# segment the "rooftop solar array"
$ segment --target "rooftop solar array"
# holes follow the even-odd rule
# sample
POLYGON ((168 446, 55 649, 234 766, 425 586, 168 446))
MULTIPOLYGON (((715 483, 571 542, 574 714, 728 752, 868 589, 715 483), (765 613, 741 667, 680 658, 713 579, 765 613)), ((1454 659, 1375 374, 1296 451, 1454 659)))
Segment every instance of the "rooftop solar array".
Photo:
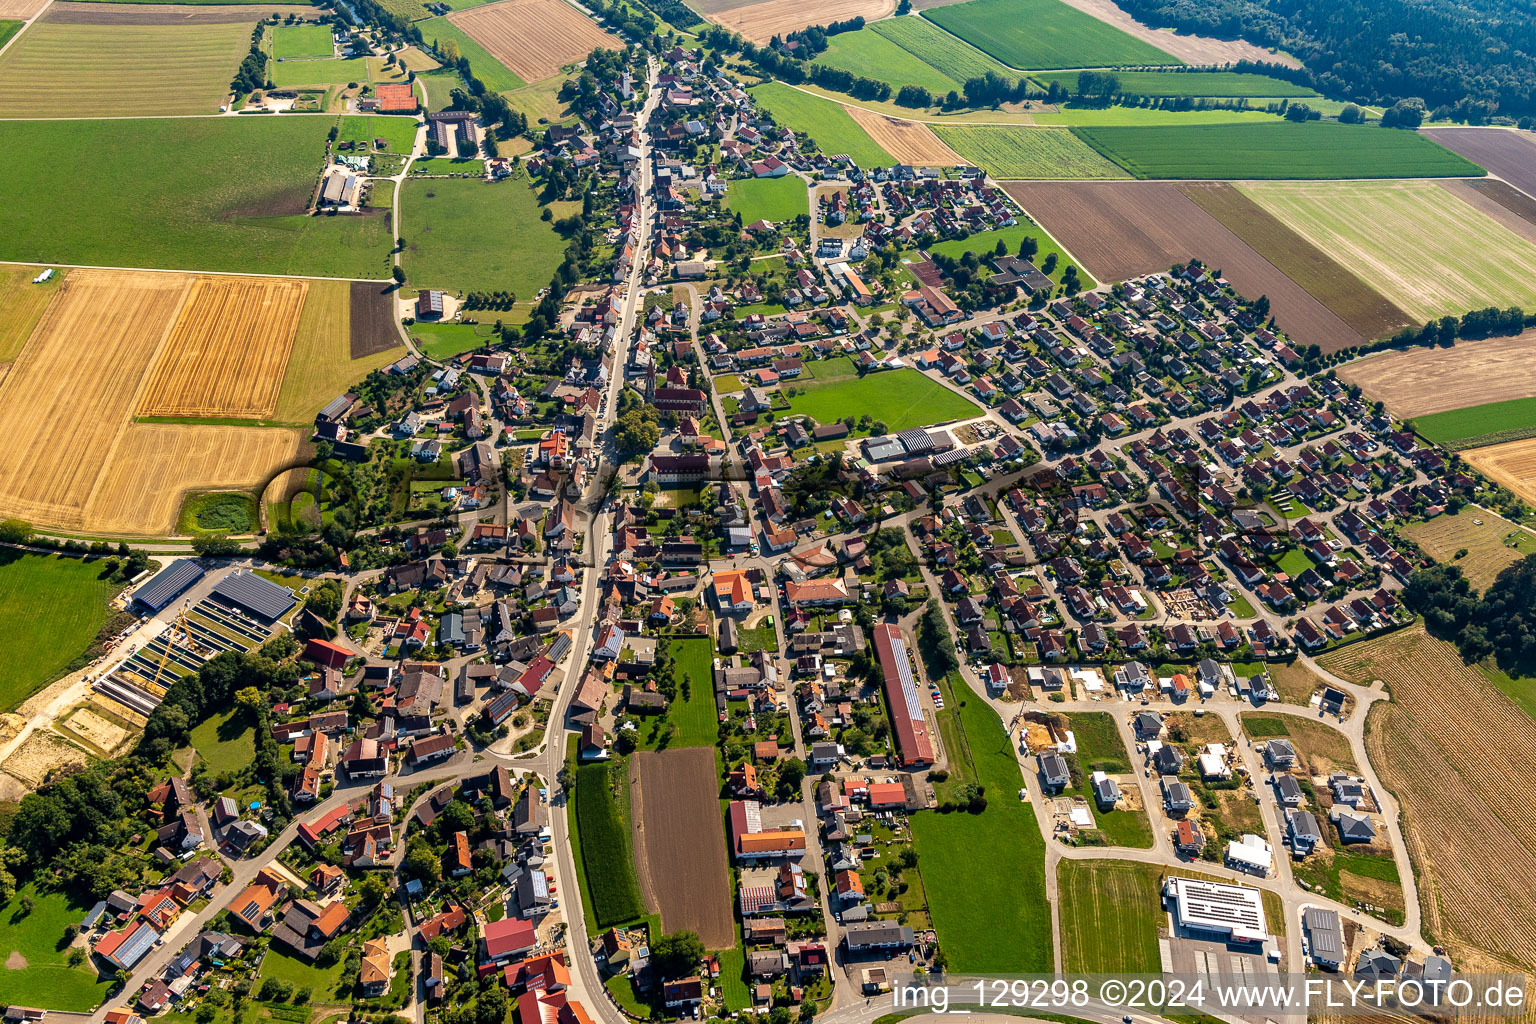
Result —
POLYGON ((204 575, 203 569, 193 560, 184 558, 175 560, 146 583, 135 593, 135 600, 156 613, 161 610, 204 575))
POLYGON ((292 592, 253 573, 242 573, 227 577, 215 586, 214 593, 220 597, 259 618, 270 621, 279 618, 296 604, 297 600, 292 592))

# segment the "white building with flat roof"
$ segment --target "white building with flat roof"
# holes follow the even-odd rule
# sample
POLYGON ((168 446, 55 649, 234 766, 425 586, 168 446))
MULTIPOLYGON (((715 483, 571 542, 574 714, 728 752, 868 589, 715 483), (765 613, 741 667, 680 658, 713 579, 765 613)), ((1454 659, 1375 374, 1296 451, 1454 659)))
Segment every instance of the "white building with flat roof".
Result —
POLYGON ((1268 876, 1272 863, 1272 849, 1263 837, 1252 834, 1245 834, 1239 840, 1229 841, 1226 851, 1226 862, 1229 867, 1264 877, 1268 876))
POLYGON ((1177 934, 1241 943, 1264 944, 1269 938, 1260 890, 1249 887, 1176 876, 1166 879, 1163 890, 1164 899, 1172 912, 1177 934))

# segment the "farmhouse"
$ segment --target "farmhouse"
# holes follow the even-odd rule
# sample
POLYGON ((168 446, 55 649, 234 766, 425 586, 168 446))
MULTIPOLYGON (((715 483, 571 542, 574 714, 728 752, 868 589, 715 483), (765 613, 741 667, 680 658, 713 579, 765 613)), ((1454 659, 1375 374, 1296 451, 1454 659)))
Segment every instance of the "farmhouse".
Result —
POLYGON ((904 767, 919 768, 931 765, 934 760, 934 749, 918 694, 909 653, 899 627, 881 622, 874 627, 876 653, 888 702, 891 709, 899 759, 904 767))
POLYGON ((733 853, 738 861, 749 861, 798 855, 806 850, 806 834, 803 828, 795 827, 765 830, 762 825, 760 804, 750 800, 736 800, 729 803, 729 819, 733 853))

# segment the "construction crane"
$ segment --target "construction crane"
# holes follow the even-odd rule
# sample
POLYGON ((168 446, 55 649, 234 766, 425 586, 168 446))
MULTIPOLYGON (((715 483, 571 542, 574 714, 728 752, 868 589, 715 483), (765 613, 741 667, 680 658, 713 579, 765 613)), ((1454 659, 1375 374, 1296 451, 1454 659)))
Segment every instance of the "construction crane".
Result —
POLYGON ((150 682, 150 693, 158 697, 163 696, 167 688, 161 685, 160 680, 169 661, 175 641, 178 628, 184 640, 191 646, 191 634, 186 622, 185 610, 181 609, 178 613, 176 620, 163 636, 166 644, 154 677, 150 682))

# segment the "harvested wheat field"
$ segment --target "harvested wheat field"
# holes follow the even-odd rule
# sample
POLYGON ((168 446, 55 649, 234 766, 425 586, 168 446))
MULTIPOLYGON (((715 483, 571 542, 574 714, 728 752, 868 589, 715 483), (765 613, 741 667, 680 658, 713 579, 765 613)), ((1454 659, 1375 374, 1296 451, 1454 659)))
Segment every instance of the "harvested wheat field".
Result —
POLYGON ((1464 451, 1460 455, 1465 461, 1494 481, 1508 488, 1527 502, 1536 503, 1536 438, 1527 438, 1464 451))
POLYGON ((1395 416, 1405 419, 1506 400, 1536 396, 1536 360, 1531 359, 1536 330, 1528 330, 1517 336, 1458 342, 1451 348, 1416 348, 1376 355, 1342 365, 1337 372, 1340 379, 1360 386, 1368 397, 1383 401, 1395 416))
POLYGON ((1169 29, 1153 28, 1139 22, 1111 0, 1064 0, 1067 4, 1102 21, 1191 65, 1218 65, 1246 60, 1277 64, 1294 68, 1300 68, 1300 62, 1288 55, 1271 51, 1239 39, 1227 40, 1177 33, 1169 29))
POLYGON ((109 452, 129 417, 146 368, 168 332, 192 281, 184 275, 75 269, 68 275, 0 389, 0 435, 8 440, 0 449, 0 511, 44 526, 77 529, 83 524, 84 509, 109 452))
POLYGON ((553 75, 566 65, 584 59, 595 47, 623 50, 624 41, 605 31, 562 0, 501 0, 484 6, 447 15, 450 21, 468 34, 494 57, 527 82, 535 82, 553 75))
POLYGON ((23 266, 0 266, 0 364, 10 363, 18 357, 51 298, 58 290, 67 271, 58 270, 50 281, 40 285, 31 283, 42 268, 23 266))
POLYGON ((763 0, 745 6, 737 7, 710 15, 710 19, 758 44, 766 44, 776 35, 784 35, 813 24, 822 25, 862 16, 869 22, 891 15, 895 8, 895 0, 829 0, 823 3, 809 4, 802 0, 763 0))
POLYGON ((370 282, 310 281, 272 419, 282 424, 307 425, 324 405, 371 372, 388 364, 403 354, 387 298, 377 295, 379 285, 370 282), (391 346, 380 348, 387 333, 391 346))
POLYGON ((1462 962, 1469 946, 1527 970, 1536 967, 1536 933, 1529 926, 1536 913, 1536 815, 1536 784, 1529 767, 1529 752, 1536 747, 1536 723, 1501 692, 1479 668, 1464 664, 1455 649, 1417 626, 1351 646, 1320 659, 1332 671, 1354 681, 1384 680, 1393 699, 1372 709, 1366 736, 1368 754, 1381 780, 1402 805, 1407 844, 1415 866, 1426 932, 1449 947, 1453 961, 1462 962))
POLYGON ((846 111, 870 136, 883 149, 899 162, 920 166, 950 166, 964 162, 958 155, 938 138, 928 126, 919 122, 895 118, 855 106, 848 106, 846 111))
POLYGON ((183 494, 193 490, 230 489, 251 490, 265 483, 275 470, 302 457, 306 430, 201 424, 132 423, 124 430, 86 508, 85 517, 91 529, 107 533, 145 533, 166 534, 174 532, 183 494))
POLYGON ((632 817, 637 873, 648 902, 660 913, 664 932, 687 930, 697 933, 706 948, 719 949, 734 945, 735 936, 727 854, 720 818, 714 750, 711 746, 635 752, 629 760, 633 807, 632 817))
POLYGON ((272 278, 197 277, 172 333, 152 371, 138 407, 138 415, 152 417, 242 418, 263 419, 273 416, 308 286, 306 281, 272 278))
POLYGON ((45 5, 46 0, 0 0, 0 19, 29 20, 45 5))
POLYGON ((285 18, 291 14, 301 18, 313 18, 318 14, 315 8, 303 5, 279 3, 257 7, 249 4, 156 4, 81 2, 74 0, 56 0, 39 20, 43 23, 107 25, 186 25, 240 23, 250 25, 270 15, 285 18))
POLYGON ((1442 563, 1459 567, 1476 590, 1483 591, 1506 568, 1522 558, 1521 552, 1505 544, 1503 540, 1521 529, 1513 523, 1475 506, 1468 506, 1455 514, 1443 514, 1427 521, 1409 524, 1401 528, 1402 535, 1413 541, 1431 558, 1442 563))
POLYGON ((1267 294, 1280 327, 1299 345, 1318 344, 1325 353, 1361 344, 1365 339, 1338 315, 1196 203, 1176 184, 1157 182, 1003 182, 1004 189, 1100 281, 1111 282, 1164 270, 1195 257, 1222 271, 1239 293, 1252 298, 1267 294))

